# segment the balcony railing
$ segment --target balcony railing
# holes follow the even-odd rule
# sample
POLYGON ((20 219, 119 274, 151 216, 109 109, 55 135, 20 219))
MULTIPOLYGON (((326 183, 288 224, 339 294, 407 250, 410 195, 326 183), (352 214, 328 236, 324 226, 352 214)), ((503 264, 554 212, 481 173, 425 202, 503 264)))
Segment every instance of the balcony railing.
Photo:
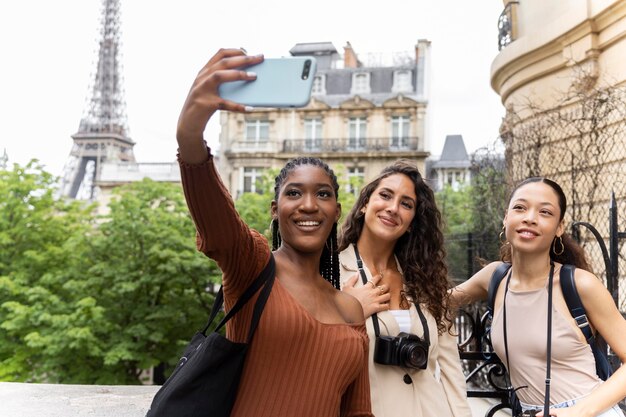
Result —
POLYGON ((318 152, 322 153, 333 152, 365 152, 378 151, 393 152, 422 151, 418 137, 382 138, 369 138, 336 138, 314 139, 288 139, 283 142, 283 152, 297 153, 302 152, 318 152))
POLYGON ((514 8, 518 5, 519 1, 510 1, 506 6, 500 15, 498 19, 498 50, 501 50, 515 40, 516 36, 515 29, 515 10, 514 8))

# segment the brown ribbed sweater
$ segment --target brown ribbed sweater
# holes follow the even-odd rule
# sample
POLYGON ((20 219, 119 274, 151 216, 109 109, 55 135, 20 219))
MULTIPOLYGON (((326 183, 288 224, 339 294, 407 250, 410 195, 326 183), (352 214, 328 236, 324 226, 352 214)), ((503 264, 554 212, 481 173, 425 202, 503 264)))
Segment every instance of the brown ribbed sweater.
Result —
MULTIPOLYGON (((276 279, 247 356, 232 417, 277 417, 281 416, 300 417, 361 416, 371 417, 367 359, 368 340, 364 324, 325 324, 318 321, 303 308, 276 279)), ((181 162, 182 182, 189 209, 197 229, 197 243, 199 250, 215 260, 222 270, 225 304, 227 311, 249 284, 263 269, 269 257, 269 247, 263 236, 247 227, 237 214, 232 200, 217 174, 212 157, 205 164, 191 165, 181 162)), ((237 341, 245 341, 256 295, 227 325, 227 338, 237 341)))

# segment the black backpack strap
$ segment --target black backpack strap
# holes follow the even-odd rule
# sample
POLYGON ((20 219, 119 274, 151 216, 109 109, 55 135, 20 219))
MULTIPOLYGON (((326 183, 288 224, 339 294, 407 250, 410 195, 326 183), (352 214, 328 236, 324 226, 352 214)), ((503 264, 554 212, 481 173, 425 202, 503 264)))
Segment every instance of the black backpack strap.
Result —
POLYGON ((574 276, 575 266, 571 265, 562 265, 560 275, 560 281, 561 289, 570 313, 578 325, 591 348, 595 359, 597 375, 603 380, 607 380, 612 373, 606 352, 598 345, 597 340, 591 329, 583 304, 577 291, 574 276))
POLYGON ((562 265, 560 273, 560 283, 563 295, 571 315, 574 319, 584 335, 587 342, 591 344, 593 340, 594 336, 589 325, 588 319, 575 285, 574 276, 575 266, 571 265, 562 265))
POLYGON ((490 280, 488 290, 488 299, 487 297, 488 305, 488 309, 491 315, 493 315, 493 313, 495 302, 495 297, 499 286, 501 282, 504 278, 511 267, 511 264, 503 262, 494 271, 490 280))
MULTIPOLYGON (((258 276, 241 295, 235 304, 228 312, 216 328, 216 332, 227 323, 237 312, 241 310, 250 299, 266 282, 269 283, 265 287, 259 298, 255 307, 251 329, 253 335, 255 328, 263 308, 273 285, 273 281, 275 276, 275 262, 273 254, 270 253, 268 263, 258 276), (260 310, 257 318, 257 310, 260 310)), ((221 287, 215 297, 211 313, 208 321, 202 332, 205 336, 208 329, 223 305, 223 287, 221 287)))

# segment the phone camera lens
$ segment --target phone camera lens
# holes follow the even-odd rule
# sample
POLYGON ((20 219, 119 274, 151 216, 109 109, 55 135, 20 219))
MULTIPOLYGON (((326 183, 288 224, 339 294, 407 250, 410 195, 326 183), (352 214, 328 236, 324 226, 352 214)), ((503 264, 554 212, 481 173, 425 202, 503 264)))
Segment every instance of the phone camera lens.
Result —
POLYGON ((304 63, 304 67, 301 76, 301 78, 304 80, 308 79, 310 71, 311 64, 311 60, 306 60, 304 63))

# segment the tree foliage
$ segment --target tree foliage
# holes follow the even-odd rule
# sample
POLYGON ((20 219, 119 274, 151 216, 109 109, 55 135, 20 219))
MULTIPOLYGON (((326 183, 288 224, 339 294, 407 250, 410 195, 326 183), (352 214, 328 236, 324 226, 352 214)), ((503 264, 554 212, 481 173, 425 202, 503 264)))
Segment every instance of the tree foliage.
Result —
POLYGON ((0 358, 0 380, 117 384, 139 383, 140 370, 175 361, 195 329, 204 325, 212 299, 206 288, 220 273, 214 263, 196 250, 193 237, 195 232, 179 186, 145 181, 118 188, 107 215, 95 217, 93 207, 58 200, 53 197, 55 179, 34 162, 23 168, 16 165, 12 171, 0 171, 0 358))
POLYGON ((87 356, 94 347, 87 346, 93 339, 92 327, 89 322, 102 314, 102 309, 97 306, 91 296, 83 292, 78 292, 70 285, 66 285, 77 269, 70 270, 69 265, 79 265, 86 249, 81 243, 91 227, 90 207, 82 207, 77 203, 69 203, 55 199, 53 194, 55 179, 42 168, 35 160, 23 167, 15 165, 12 170, 0 170, 0 380, 26 381, 31 380, 55 379, 53 374, 63 372, 76 352, 86 348, 87 356))

